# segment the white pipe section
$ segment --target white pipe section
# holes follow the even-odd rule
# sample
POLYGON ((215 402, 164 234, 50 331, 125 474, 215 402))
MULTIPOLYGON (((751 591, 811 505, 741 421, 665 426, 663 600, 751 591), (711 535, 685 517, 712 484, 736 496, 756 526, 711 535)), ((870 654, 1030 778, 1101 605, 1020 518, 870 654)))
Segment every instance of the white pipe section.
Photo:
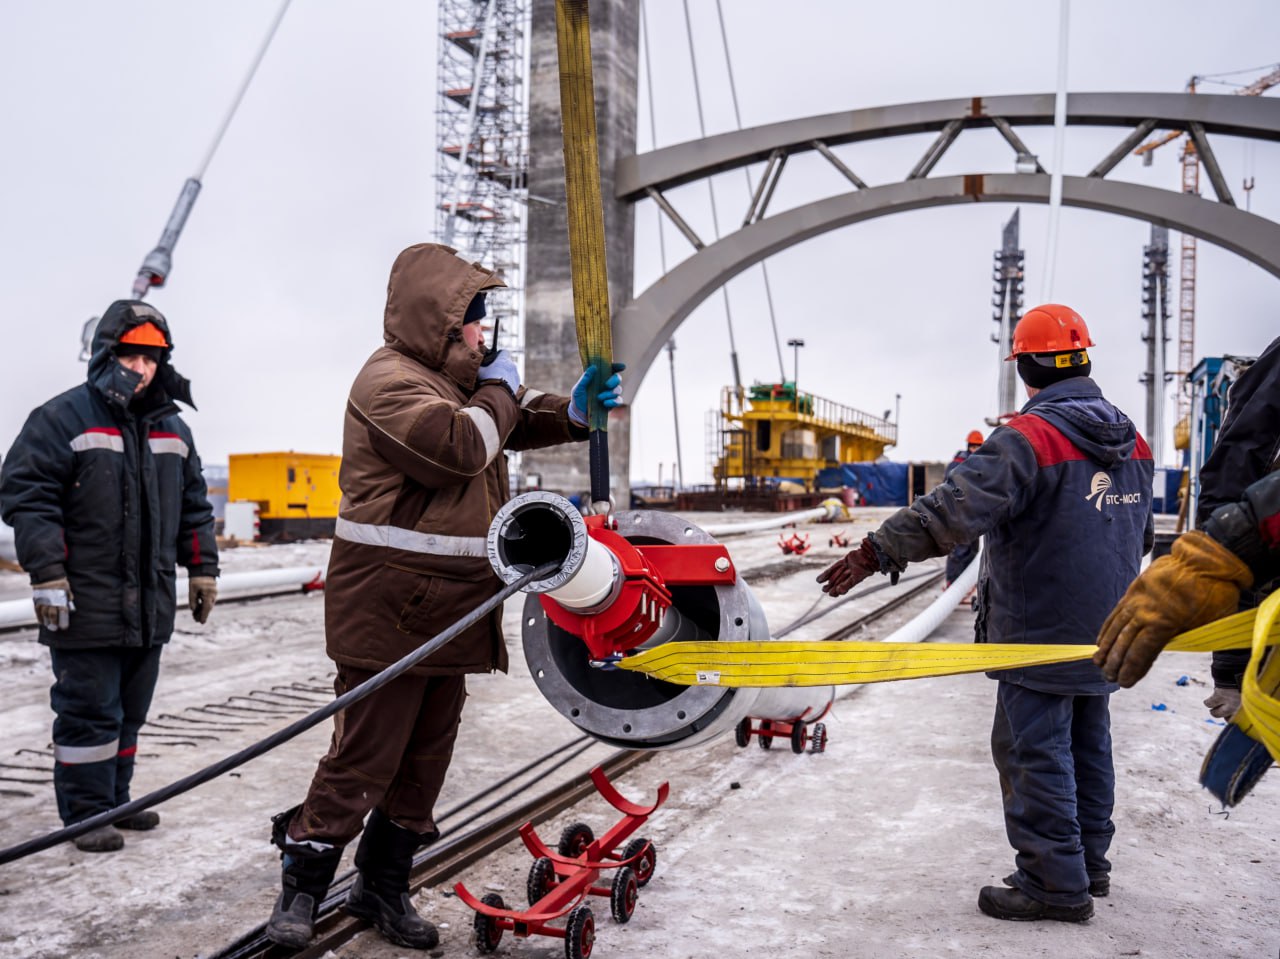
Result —
POLYGON ((738 523, 709 524, 700 526, 703 531, 715 538, 781 527, 792 523, 829 518, 835 519, 837 507, 820 506, 811 509, 781 514, 761 520, 738 523))
POLYGON ((582 564, 574 575, 565 585, 549 591, 545 594, 564 606, 573 609, 587 609, 600 605, 610 596, 617 578, 617 572, 613 556, 609 549, 596 540, 588 538, 582 564))
POLYGON ((1062 193, 1067 91, 1067 77, 1070 0, 1059 0, 1058 60, 1057 83, 1055 102, 1054 135, 1046 250, 1046 265, 1043 284, 1041 302, 1051 302, 1053 297, 1062 193))
POLYGON ((883 642, 910 643, 923 642, 942 624, 955 609, 960 601, 977 582, 981 556, 981 547, 979 553, 957 579, 924 610, 915 618, 890 635, 884 638, 883 642))
MULTIPOLYGON (((298 591, 312 583, 323 583, 324 567, 304 566, 225 574, 218 578, 218 599, 230 599, 253 595, 298 591)), ((30 598, 0 602, 0 629, 9 629, 35 625, 36 621, 33 605, 30 598)), ((188 577, 179 576, 176 583, 178 608, 188 608, 188 577)))
POLYGON ((0 558, 12 562, 17 562, 14 536, 14 532, 11 528, 0 522, 0 558))

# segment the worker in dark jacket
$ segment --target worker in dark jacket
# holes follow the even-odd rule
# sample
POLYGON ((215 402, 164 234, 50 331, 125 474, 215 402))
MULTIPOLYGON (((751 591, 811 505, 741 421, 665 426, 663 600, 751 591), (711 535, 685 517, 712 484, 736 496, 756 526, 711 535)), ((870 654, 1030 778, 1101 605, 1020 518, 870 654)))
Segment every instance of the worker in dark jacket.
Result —
MULTIPOLYGON (((501 590, 486 556, 488 525, 510 496, 505 450, 529 449, 587 439, 588 390, 609 408, 620 403, 620 379, 614 370, 600 378, 592 365, 569 398, 522 386, 515 362, 506 350, 487 357, 482 333, 486 291, 506 285, 493 271, 461 259, 447 246, 422 244, 403 250, 392 267, 384 319, 384 342, 357 375, 347 402, 340 483, 342 494, 325 591, 327 652, 337 665, 334 693, 341 695, 405 656, 501 590)), ((315 916, 346 845, 364 830, 354 858, 359 873, 346 901, 346 911, 373 923, 390 942, 427 950, 439 941, 435 927, 415 912, 408 893, 413 851, 438 837, 432 810, 448 769, 465 696, 465 675, 508 668, 499 608, 397 679, 336 715, 331 749, 320 761, 305 802, 274 817, 272 838, 283 854, 282 887, 265 933, 273 942, 299 949, 312 937, 315 916)))
MULTIPOLYGON (((970 564, 977 555, 979 543, 976 541, 957 545, 947 556, 945 571, 945 584, 949 587, 970 564)), ((949 478, 952 472, 971 455, 980 448, 984 440, 981 432, 974 430, 967 435, 965 449, 957 452, 950 463, 944 468, 944 481, 949 478)))
MULTIPOLYGON (((818 576, 826 592, 838 596, 874 572, 899 574, 908 563, 944 554, 959 544, 986 536, 975 626, 978 642, 1068 644, 1089 642, 1138 569, 1153 540, 1151 453, 1129 418, 1105 399, 1093 379, 1087 347, 1094 346, 1083 319, 1067 306, 1048 304, 1028 311, 1015 328, 1012 355, 1030 398, 1019 415, 997 430, 937 488, 893 516, 848 555, 818 576)), ((1004 881, 1010 888, 986 886, 979 895, 979 909, 995 918, 1082 921, 1093 915, 1092 897, 1108 894, 1114 793, 1108 697, 1113 688, 1094 664, 1084 662, 1005 670, 988 674, 999 681, 991 744, 1001 782, 1007 834, 1016 852, 1016 871, 1004 881)))
MULTIPOLYGON (((196 621, 204 624, 215 601, 218 570, 213 515, 191 432, 178 414, 177 400, 193 406, 188 382, 171 367, 172 340, 164 316, 143 301, 116 301, 105 312, 95 333, 87 383, 61 394, 32 412, 0 469, 0 516, 14 528, 17 559, 30 574, 41 642, 49 647, 55 683, 52 689, 55 793, 63 824, 78 822, 129 801, 139 727, 144 724, 158 675, 161 652, 173 630, 177 606, 175 563, 189 570, 189 603, 196 621)), ((153 829, 160 820, 155 811, 143 811, 77 838, 75 844, 86 851, 112 851, 124 845, 119 829, 153 829)))
MULTIPOLYGON (((1212 450, 1198 473, 1199 492, 1195 528, 1204 530, 1211 515, 1221 506, 1238 501, 1248 487, 1280 464, 1280 341, 1278 337, 1229 389, 1226 412, 1212 450)), ((1239 708, 1242 676, 1249 659, 1249 649, 1219 651, 1212 654, 1213 691, 1204 702, 1214 716, 1228 720, 1239 708)), ((1262 596, 1256 589, 1244 591, 1241 598, 1242 608, 1257 606, 1262 596)))

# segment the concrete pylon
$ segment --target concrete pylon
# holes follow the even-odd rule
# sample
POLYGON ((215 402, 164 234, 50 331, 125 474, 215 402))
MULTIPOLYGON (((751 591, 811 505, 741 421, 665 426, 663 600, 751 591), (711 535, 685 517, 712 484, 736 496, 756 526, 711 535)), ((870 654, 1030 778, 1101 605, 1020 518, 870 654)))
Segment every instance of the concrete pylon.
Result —
MULTIPOLYGON (((563 152, 554 0, 534 0, 532 7, 528 189, 529 205, 525 308, 525 382, 542 391, 567 393, 582 373, 574 323, 566 215, 563 152)), ((614 200, 614 171, 618 157, 634 155, 636 146, 638 55, 638 5, 633 0, 591 0, 590 9, 593 74, 611 308, 614 316, 633 297, 634 207, 614 200)), ((568 495, 587 492, 589 485, 587 444, 575 444, 524 453, 519 484, 523 488, 533 485, 568 495)), ((619 509, 629 506, 629 413, 624 410, 611 415, 609 432, 611 484, 619 509)))

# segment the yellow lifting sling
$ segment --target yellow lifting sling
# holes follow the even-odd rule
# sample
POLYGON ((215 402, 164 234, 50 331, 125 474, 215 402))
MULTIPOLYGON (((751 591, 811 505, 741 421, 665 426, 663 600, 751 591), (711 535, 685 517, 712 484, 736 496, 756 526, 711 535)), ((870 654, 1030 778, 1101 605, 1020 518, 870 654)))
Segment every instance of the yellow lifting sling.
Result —
MULTIPOLYGON (((1097 652, 1094 645, 880 643, 863 641, 823 642, 702 642, 668 643, 622 659, 616 666, 680 685, 715 685, 731 687, 814 686, 870 683, 981 672, 1083 660, 1097 652)), ((1268 647, 1279 643, 1280 593, 1276 593, 1260 609, 1240 613, 1176 636, 1167 650, 1204 653, 1220 649, 1252 647, 1253 653, 1242 691, 1243 709, 1236 725, 1253 738, 1266 745, 1271 755, 1280 759, 1280 702, 1274 697, 1280 689, 1280 656, 1272 656, 1263 670, 1259 669, 1268 647)))
MULTIPOLYGON (((588 0, 555 0, 566 191, 566 209, 575 320, 581 361, 584 369, 593 364, 607 377, 613 368, 609 297, 595 117, 588 0)), ((593 504, 608 504, 610 495, 607 431, 608 411, 589 390, 588 407, 591 495, 593 504)))

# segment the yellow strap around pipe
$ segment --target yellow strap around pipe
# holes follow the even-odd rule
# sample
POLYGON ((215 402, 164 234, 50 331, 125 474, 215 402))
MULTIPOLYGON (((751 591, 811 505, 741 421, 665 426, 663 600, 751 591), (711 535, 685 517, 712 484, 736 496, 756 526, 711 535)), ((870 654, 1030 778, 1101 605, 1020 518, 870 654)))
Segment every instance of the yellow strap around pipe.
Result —
MULTIPOLYGON (((603 213, 598 157, 588 4, 587 0, 555 0, 566 189, 566 209, 574 309, 579 350, 584 369, 594 362, 609 375, 612 349, 603 213)), ((606 430, 608 412, 592 398, 590 404, 590 425, 593 430, 606 430)))

